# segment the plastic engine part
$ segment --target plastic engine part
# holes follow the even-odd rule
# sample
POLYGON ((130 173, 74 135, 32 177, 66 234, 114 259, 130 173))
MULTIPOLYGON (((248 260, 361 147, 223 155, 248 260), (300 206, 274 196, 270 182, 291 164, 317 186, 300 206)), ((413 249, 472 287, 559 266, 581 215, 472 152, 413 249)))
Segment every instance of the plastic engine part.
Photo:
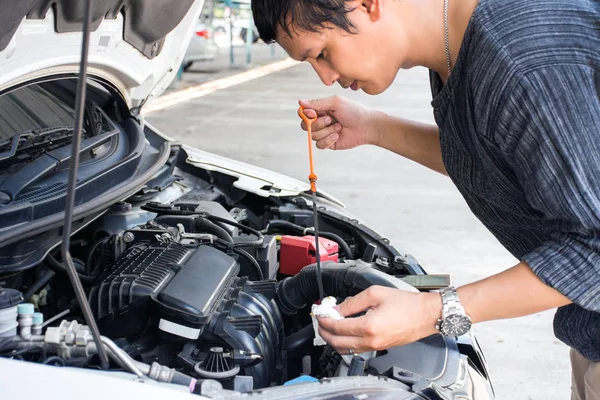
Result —
POLYGON ((13 289, 5 289, 0 286, 0 338, 17 335, 17 305, 23 301, 22 293, 13 289))
POLYGON ((233 258, 215 248, 207 246, 187 247, 177 243, 139 243, 126 250, 112 266, 108 268, 110 272, 93 287, 89 296, 90 303, 103 331, 110 336, 131 336, 141 333, 147 326, 152 315, 158 314, 160 318, 159 329, 184 338, 197 338, 210 317, 218 302, 225 296, 229 284, 239 271, 239 267, 233 258))
POLYGON ((193 254, 185 265, 160 293, 157 298, 161 316, 159 328, 166 332, 190 339, 196 339, 200 336, 203 326, 209 322, 212 313, 221 299, 225 297, 226 292, 231 282, 236 276, 239 270, 239 266, 233 258, 215 248, 207 246, 200 246, 193 254))
POLYGON ((275 382, 283 383, 285 360, 283 322, 280 312, 274 300, 276 293, 276 280, 250 281, 245 277, 238 277, 240 266, 229 254, 209 245, 188 244, 184 245, 173 241, 156 229, 148 230, 134 230, 134 241, 128 243, 128 247, 95 283, 89 295, 91 306, 97 316, 101 333, 107 337, 134 340, 145 332, 158 330, 159 335, 173 342, 187 342, 177 359, 179 367, 191 371, 200 360, 197 355, 208 351, 207 344, 248 355, 259 357, 260 363, 240 365, 244 375, 250 377, 254 388, 264 388, 275 382))
POLYGON ((100 283, 94 286, 90 292, 89 299, 93 311, 98 319, 103 318, 118 311, 142 298, 148 299, 175 276, 177 266, 184 263, 194 250, 177 243, 166 244, 156 243, 154 244, 139 244, 132 247, 122 254, 114 264, 108 268, 108 274, 102 278, 100 283))
MULTIPOLYGON (((272 235, 264 235, 263 243, 259 246, 253 246, 243 247, 243 249, 250 253, 256 260, 262 271, 264 279, 276 279, 277 274, 279 267, 277 241, 276 237, 272 235)), ((237 260, 240 264, 241 270, 240 276, 255 276, 254 268, 244 257, 237 260)))
MULTIPOLYGON (((315 240, 314 236, 306 236, 302 237, 294 236, 282 236, 280 244, 280 263, 279 272, 284 275, 296 275, 303 267, 316 263, 316 257, 315 240)), ((338 244, 331 240, 321 237, 319 238, 320 250, 320 256, 321 262, 331 261, 338 262, 338 244)))

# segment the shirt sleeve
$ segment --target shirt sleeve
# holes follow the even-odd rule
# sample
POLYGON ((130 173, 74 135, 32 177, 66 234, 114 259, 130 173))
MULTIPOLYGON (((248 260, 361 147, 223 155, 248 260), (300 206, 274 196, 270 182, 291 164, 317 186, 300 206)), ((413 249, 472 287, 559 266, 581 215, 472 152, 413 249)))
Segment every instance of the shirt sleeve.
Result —
POLYGON ((500 124, 504 127, 500 147, 524 191, 531 206, 540 212, 553 228, 549 235, 551 239, 521 258, 545 284, 556 289, 575 303, 588 310, 600 312, 600 72, 588 66, 564 64, 541 69, 525 74, 507 102, 500 124))

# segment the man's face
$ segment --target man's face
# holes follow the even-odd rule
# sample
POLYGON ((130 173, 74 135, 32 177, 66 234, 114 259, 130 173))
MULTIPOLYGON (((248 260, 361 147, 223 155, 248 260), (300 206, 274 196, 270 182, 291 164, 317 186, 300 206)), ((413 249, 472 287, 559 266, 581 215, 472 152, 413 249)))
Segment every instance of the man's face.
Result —
POLYGON ((280 27, 278 32, 277 41, 293 59, 310 63, 325 85, 332 85, 337 81, 342 87, 356 90, 361 89, 365 92, 372 95, 381 93, 391 85, 400 67, 401 49, 399 45, 403 39, 399 37, 390 37, 391 33, 399 29, 389 29, 388 19, 382 17, 381 13, 377 10, 377 15, 365 8, 364 3, 356 2, 356 9, 348 14, 350 20, 356 27, 357 33, 349 33, 337 27, 316 32, 305 32, 291 28, 292 36, 287 35, 280 27))

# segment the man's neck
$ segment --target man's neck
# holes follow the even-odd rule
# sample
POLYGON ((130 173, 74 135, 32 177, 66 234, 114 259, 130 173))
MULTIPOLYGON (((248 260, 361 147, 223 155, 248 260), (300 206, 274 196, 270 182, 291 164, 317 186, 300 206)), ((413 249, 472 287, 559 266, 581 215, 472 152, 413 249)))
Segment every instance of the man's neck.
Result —
MULTIPOLYGON (((423 66, 437 72, 445 83, 448 73, 444 35, 444 0, 420 0, 403 3, 398 3, 398 13, 401 23, 406 27, 405 31, 412 50, 403 64, 401 68, 409 68, 415 66, 423 66)), ((469 22, 478 4, 478 0, 448 0, 448 22, 451 65, 454 66, 469 22)))

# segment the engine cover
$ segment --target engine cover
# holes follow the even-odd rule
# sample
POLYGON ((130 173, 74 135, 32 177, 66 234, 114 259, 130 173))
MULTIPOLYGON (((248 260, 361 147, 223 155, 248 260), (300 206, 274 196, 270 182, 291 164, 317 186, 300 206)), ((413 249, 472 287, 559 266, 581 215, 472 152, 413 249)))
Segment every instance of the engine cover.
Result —
MULTIPOLYGON (((282 365, 283 343, 283 324, 280 312, 273 299, 276 292, 276 281, 249 281, 244 277, 238 277, 240 268, 235 259, 225 252, 206 244, 200 244, 196 241, 179 241, 174 233, 155 224, 150 227, 123 232, 115 236, 128 237, 129 241, 125 250, 97 281, 89 293, 89 301, 93 311, 96 315, 101 333, 112 338, 138 338, 151 327, 156 327, 174 341, 183 342, 193 340, 200 349, 207 343, 215 343, 226 348, 262 356, 263 361, 256 365, 242 369, 244 374, 252 376, 255 387, 265 387, 270 384, 276 370, 282 365)), ((193 367, 193 360, 189 358, 187 368, 193 367)))
POLYGON ((136 308, 146 308, 152 301, 160 316, 159 327, 163 331, 190 339, 197 339, 202 332, 203 326, 209 322, 211 314, 225 294, 231 282, 237 275, 239 267, 234 259, 221 251, 209 246, 188 247, 175 242, 157 244, 138 243, 127 250, 109 270, 110 272, 90 291, 90 303, 98 319, 113 319, 118 315, 136 308))
POLYGON ((215 248, 207 246, 199 246, 188 259, 181 270, 177 273, 155 299, 159 307, 161 317, 158 328, 166 332, 190 339, 197 339, 200 335, 203 327, 210 321, 210 317, 220 300, 224 298, 227 290, 239 270, 239 266, 233 258, 215 248))

